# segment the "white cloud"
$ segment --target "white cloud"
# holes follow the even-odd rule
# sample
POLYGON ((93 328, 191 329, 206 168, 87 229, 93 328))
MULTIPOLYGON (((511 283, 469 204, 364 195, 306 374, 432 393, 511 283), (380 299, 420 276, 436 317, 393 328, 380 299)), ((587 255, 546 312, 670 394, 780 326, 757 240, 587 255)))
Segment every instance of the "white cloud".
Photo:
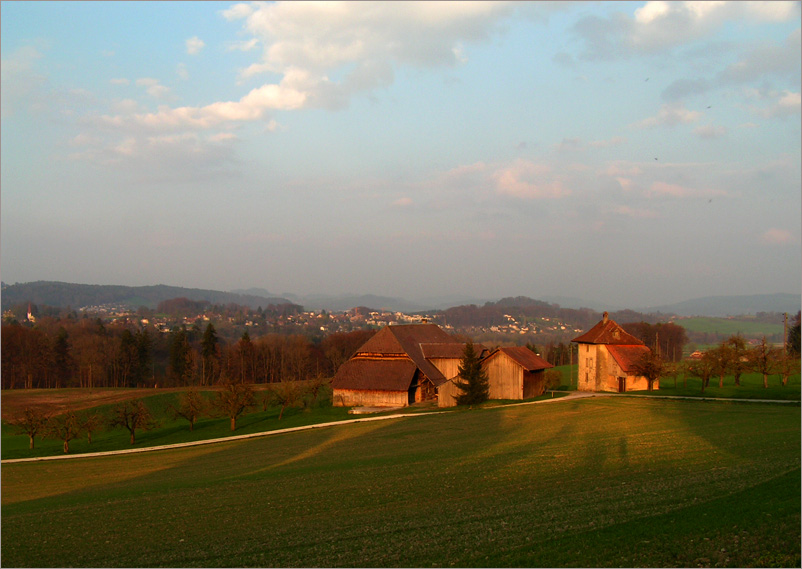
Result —
POLYGON ((613 209, 613 212, 625 216, 640 219, 653 219, 659 217, 658 213, 652 210, 631 207, 624 204, 613 209))
POLYGON ((784 91, 775 101, 772 105, 761 112, 762 115, 768 117, 781 117, 799 114, 802 106, 802 98, 798 92, 784 91))
POLYGON ((793 234, 787 230, 776 228, 770 228, 761 235, 760 238, 761 242, 771 245, 781 245, 794 242, 793 234))
POLYGON ((222 14, 229 20, 244 20, 244 29, 254 37, 240 45, 254 47, 256 39, 264 46, 261 60, 243 69, 240 75, 246 79, 267 72, 283 74, 286 81, 289 74, 302 75, 307 106, 330 107, 344 106, 354 94, 390 85, 394 77, 393 67, 397 65, 452 66, 465 62, 465 44, 488 40, 497 28, 499 21, 515 8, 515 3, 501 2, 471 2, 460 4, 433 2, 278 2, 255 5, 238 4, 222 14))
POLYGON ((495 189, 498 194, 525 199, 552 199, 564 197, 572 193, 563 184, 562 180, 557 176, 549 166, 524 160, 516 160, 514 163, 496 170, 492 176, 495 189))
POLYGON ((179 63, 176 67, 176 73, 179 79, 184 80, 189 80, 189 72, 186 65, 183 63, 179 63))
POLYGON ((626 142, 626 139, 623 137, 617 136, 606 140, 602 140, 592 141, 590 144, 591 147, 598 148, 604 148, 620 146, 626 142))
POLYGON ((141 78, 136 80, 136 85, 140 87, 144 87, 149 95, 157 99, 165 99, 169 97, 171 92, 169 88, 160 84, 159 80, 152 78, 141 78))
POLYGON ((195 55, 199 53, 203 48, 206 44, 201 39, 196 36, 186 40, 185 44, 187 54, 191 55, 195 55))
POLYGON ((683 105, 674 103, 669 103, 662 106, 656 115, 643 120, 633 125, 637 128, 651 128, 661 126, 666 126, 673 127, 682 124, 686 124, 694 122, 700 119, 703 113, 686 109, 683 105))
POLYGON ((714 189, 701 189, 678 185, 655 180, 651 185, 647 195, 651 197, 660 197, 665 196, 677 198, 709 198, 726 195, 726 191, 714 189))
POLYGON ((110 80, 110 83, 114 85, 129 85, 130 83, 129 79, 123 78, 114 78, 110 80))
POLYGON ((711 124, 700 126, 694 129, 694 133, 701 138, 708 139, 712 139, 719 138, 727 134, 727 128, 719 125, 715 125, 711 124))

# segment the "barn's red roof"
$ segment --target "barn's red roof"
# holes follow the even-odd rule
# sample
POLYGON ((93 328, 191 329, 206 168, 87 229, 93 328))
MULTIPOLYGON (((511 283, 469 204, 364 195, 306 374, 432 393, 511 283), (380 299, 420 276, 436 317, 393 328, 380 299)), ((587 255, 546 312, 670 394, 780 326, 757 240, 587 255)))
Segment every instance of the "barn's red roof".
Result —
POLYGON ((644 345, 643 342, 625 331, 622 327, 612 320, 607 317, 607 313, 604 313, 604 318, 586 333, 572 340, 572 342, 580 343, 593 344, 622 345, 644 345))
POLYGON ((628 374, 636 374, 635 365, 644 355, 651 351, 646 345, 609 345, 607 349, 622 370, 628 374))
POLYGON ((506 355, 527 371, 536 371, 555 367, 544 359, 538 356, 528 348, 523 346, 516 347, 503 347, 496 350, 488 356, 488 359, 495 357, 497 353, 502 353, 506 355))
MULTIPOLYGON (((460 359, 464 356, 465 344, 456 342, 452 341, 448 343, 424 343, 420 345, 424 358, 429 359, 444 359, 448 358, 455 359, 460 359)), ((475 353, 481 358, 488 352, 487 348, 481 344, 474 344, 475 353)))
POLYGON ((332 382, 332 388, 337 389, 360 390, 395 391, 405 391, 409 389, 417 369, 416 364, 407 358, 382 360, 374 359, 351 359, 340 366, 332 382))
MULTIPOLYGON (((340 374, 355 374, 357 367, 345 365, 360 361, 375 362, 368 365, 359 366, 360 382, 364 380, 364 386, 357 389, 367 389, 388 390, 388 385, 396 385, 400 380, 395 367, 390 371, 393 375, 392 380, 381 377, 383 368, 375 364, 396 360, 409 362, 418 369, 437 387, 447 380, 426 357, 460 357, 465 345, 457 341, 435 324, 389 325, 377 333, 357 350, 352 359, 340 368, 334 378, 333 387, 345 389, 339 382, 340 374), (424 350, 429 354, 424 356, 424 350)), ((413 375, 409 375, 405 390, 409 387, 413 375)), ((348 383, 352 384, 356 381, 349 376, 348 383)))

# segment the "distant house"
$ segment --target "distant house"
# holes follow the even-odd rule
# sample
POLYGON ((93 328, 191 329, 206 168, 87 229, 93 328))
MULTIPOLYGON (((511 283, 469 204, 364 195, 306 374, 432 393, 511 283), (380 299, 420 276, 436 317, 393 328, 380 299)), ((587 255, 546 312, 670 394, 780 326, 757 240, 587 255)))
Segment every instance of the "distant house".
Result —
MULTIPOLYGON (((635 365, 642 356, 651 351, 644 343, 627 332, 604 312, 603 319, 586 333, 571 341, 578 344, 578 391, 603 391, 622 392, 638 390, 647 390, 649 386, 647 379, 636 372, 635 365)), ((659 381, 655 381, 653 387, 659 389, 659 381)))
MULTIPOLYGON (((334 406, 372 406, 403 407, 418 402, 438 399, 439 388, 451 377, 456 374, 465 345, 434 324, 387 325, 359 348, 353 356, 338 369, 332 382, 334 406)), ((483 352, 487 352, 483 347, 477 346, 483 352)))

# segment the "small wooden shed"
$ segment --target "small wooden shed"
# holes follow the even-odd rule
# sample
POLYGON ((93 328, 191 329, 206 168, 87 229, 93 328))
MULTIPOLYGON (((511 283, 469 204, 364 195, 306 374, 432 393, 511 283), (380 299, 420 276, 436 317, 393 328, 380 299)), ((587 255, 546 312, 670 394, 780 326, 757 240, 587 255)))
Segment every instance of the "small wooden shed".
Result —
MULTIPOLYGON (((554 366, 538 356, 527 347, 504 347, 495 350, 483 356, 481 367, 487 372, 489 387, 489 399, 504 399, 519 400, 537 397, 545 392, 545 370, 554 366)), ((458 373, 459 361, 458 359, 451 378, 439 387, 438 398, 438 406, 443 407, 455 406, 457 397, 461 392, 456 385, 459 380, 458 373)))

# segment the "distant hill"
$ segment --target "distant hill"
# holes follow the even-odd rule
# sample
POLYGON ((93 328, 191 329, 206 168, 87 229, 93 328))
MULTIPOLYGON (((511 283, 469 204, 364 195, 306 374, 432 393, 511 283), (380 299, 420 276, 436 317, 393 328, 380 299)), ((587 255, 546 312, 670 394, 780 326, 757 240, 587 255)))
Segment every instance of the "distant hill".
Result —
POLYGON ((19 304, 28 302, 56 307, 70 307, 74 309, 90 306, 117 304, 136 308, 140 306, 155 308, 160 302, 181 297, 196 301, 207 301, 213 304, 223 304, 234 303, 254 308, 265 307, 271 304, 291 304, 289 299, 278 297, 271 297, 160 285, 134 287, 113 285, 93 285, 46 281, 28 282, 2 286, 2 310, 4 311, 19 304))
POLYGON ((756 314, 760 312, 787 312, 794 315, 799 310, 802 303, 802 295, 798 294, 777 293, 773 294, 728 296, 710 296, 667 305, 645 308, 640 310, 644 312, 655 312, 672 313, 682 316, 710 316, 717 317, 756 314))

